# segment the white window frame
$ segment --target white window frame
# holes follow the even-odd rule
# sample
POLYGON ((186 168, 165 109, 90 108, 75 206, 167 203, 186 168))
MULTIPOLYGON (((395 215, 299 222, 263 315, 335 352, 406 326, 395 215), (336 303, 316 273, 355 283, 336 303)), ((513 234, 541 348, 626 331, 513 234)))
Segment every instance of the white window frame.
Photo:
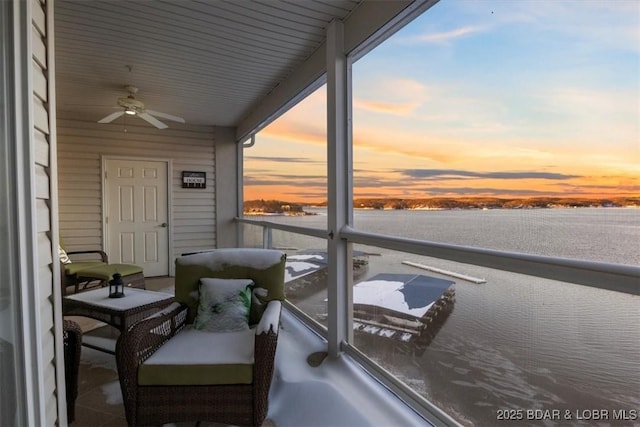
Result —
MULTIPOLYGON (((337 357, 343 352, 356 360, 370 373, 425 418, 436 425, 459 425, 454 419, 396 378, 353 346, 352 317, 352 299, 351 248, 353 244, 360 244, 448 260, 569 283, 640 295, 640 267, 542 256, 431 242, 366 232, 353 228, 352 97, 351 71, 353 63, 438 1, 428 0, 406 9, 391 22, 349 53, 344 52, 344 37, 342 25, 332 21, 327 30, 327 100, 328 219, 327 230, 290 226, 266 221, 243 218, 240 206, 237 221, 241 224, 249 224, 263 227, 263 236, 270 236, 272 229, 328 239, 328 329, 324 327, 292 304, 287 302, 286 307, 309 327, 327 340, 329 356, 337 357)), ((238 181, 240 195, 242 191, 242 175, 238 181)))

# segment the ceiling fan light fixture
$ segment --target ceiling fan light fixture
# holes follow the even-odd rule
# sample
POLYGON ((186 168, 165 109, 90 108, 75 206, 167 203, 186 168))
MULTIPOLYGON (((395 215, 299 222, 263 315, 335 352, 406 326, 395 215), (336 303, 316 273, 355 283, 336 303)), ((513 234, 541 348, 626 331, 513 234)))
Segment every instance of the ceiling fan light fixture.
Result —
POLYGON ((137 113, 134 110, 130 109, 126 109, 125 112, 125 114, 131 115, 135 115, 137 113))

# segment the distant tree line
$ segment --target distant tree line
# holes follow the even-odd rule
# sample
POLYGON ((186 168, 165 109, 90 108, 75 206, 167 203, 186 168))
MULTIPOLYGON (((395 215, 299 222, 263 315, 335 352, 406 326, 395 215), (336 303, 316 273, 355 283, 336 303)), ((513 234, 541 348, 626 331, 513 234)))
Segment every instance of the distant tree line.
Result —
MULTIPOLYGON (((414 199, 394 198, 360 198, 354 199, 354 209, 394 209, 398 210, 409 209, 500 209, 547 208, 570 207, 624 207, 631 206, 640 207, 640 197, 619 197, 600 199, 593 198, 559 197, 511 198, 483 197, 463 197, 457 198, 438 197, 434 198, 418 198, 414 199)), ((261 200, 244 201, 244 213, 304 213, 303 208, 304 204, 277 200, 261 200)), ((326 202, 314 204, 314 206, 326 206, 326 202)))
POLYGON ((439 197, 435 198, 403 199, 397 198, 366 198, 354 200, 354 208, 377 209, 494 209, 544 208, 565 207, 609 207, 640 206, 640 197, 623 197, 608 199, 575 198, 569 197, 558 198, 552 197, 518 198, 469 197, 454 198, 439 197))
POLYGON ((302 204, 276 200, 267 200, 262 199, 258 200, 244 201, 244 213, 259 213, 280 214, 289 213, 300 214, 304 212, 302 204))

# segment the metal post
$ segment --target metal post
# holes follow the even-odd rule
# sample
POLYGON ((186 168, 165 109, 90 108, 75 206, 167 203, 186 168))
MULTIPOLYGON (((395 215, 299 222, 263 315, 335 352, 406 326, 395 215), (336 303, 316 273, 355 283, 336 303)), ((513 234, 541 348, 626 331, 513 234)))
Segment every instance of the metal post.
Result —
MULTIPOLYGON (((244 145, 241 143, 236 143, 236 163, 237 177, 236 182, 237 186, 236 190, 237 194, 236 205, 236 217, 243 217, 243 200, 244 196, 243 189, 243 176, 244 170, 243 165, 244 145)), ((236 222, 236 247, 244 247, 244 224, 236 222)))
POLYGON ((337 357, 340 353, 340 346, 343 341, 351 342, 352 332, 351 326, 352 322, 351 300, 352 288, 352 266, 351 245, 339 237, 341 229, 350 224, 352 197, 352 160, 348 126, 349 120, 349 92, 347 59, 344 50, 344 24, 340 21, 334 20, 329 25, 327 31, 327 142, 328 204, 328 306, 328 352, 331 357, 337 357))
POLYGON ((271 249, 273 246, 272 229, 269 227, 263 227, 263 248, 266 249, 271 249))

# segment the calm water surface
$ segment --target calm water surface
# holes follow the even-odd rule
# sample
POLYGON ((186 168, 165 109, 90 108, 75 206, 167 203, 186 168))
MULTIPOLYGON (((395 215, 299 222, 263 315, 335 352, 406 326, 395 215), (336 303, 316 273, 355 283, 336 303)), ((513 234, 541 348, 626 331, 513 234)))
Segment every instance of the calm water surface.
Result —
MULTIPOLYGON (((369 257, 369 271, 363 279, 382 272, 390 272, 438 275, 402 265, 404 259, 486 279, 486 283, 480 285, 456 279, 456 302, 452 313, 429 347, 412 349, 373 337, 356 335, 356 344, 375 360, 464 424, 481 426, 503 424, 496 419, 498 410, 559 409, 575 415, 576 410, 640 410, 640 297, 468 265, 378 249, 361 247, 367 251, 381 254, 369 257)), ((640 264, 640 209, 601 209, 480 210, 424 211, 356 211, 354 221, 357 229, 434 241, 568 258, 574 258, 634 265, 640 264)), ((522 420, 518 425, 639 425, 640 421, 588 420, 522 420)), ((273 217, 274 221, 323 228, 326 223, 325 211, 319 210, 320 215, 304 217, 273 217)), ((276 234, 276 244, 305 248, 318 248, 318 241, 288 234, 276 234)))

